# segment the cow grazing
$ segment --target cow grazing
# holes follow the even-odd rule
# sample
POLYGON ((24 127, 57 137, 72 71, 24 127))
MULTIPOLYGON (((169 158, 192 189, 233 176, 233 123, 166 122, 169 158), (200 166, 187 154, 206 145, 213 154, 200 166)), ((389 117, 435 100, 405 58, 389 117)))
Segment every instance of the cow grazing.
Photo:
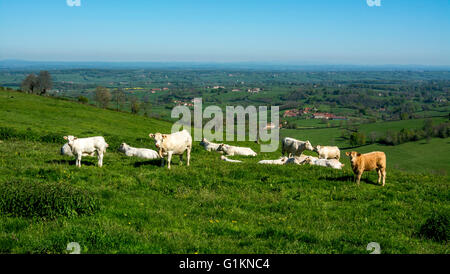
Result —
POLYGON ((190 155, 192 147, 192 138, 190 134, 186 129, 182 131, 170 134, 160 134, 162 133, 149 134, 149 137, 155 140, 155 145, 159 150, 159 155, 162 161, 161 164, 163 167, 164 163, 164 158, 163 156, 167 155, 168 159, 168 168, 170 169, 172 155, 180 155, 180 165, 182 162, 183 153, 186 151, 187 157, 187 166, 191 165, 190 164, 190 155))
POLYGON ((243 156, 255 156, 258 154, 251 149, 252 148, 245 147, 241 147, 233 146, 225 144, 221 144, 218 148, 217 151, 222 151, 228 156, 242 155, 243 156))
POLYGON ((243 162, 239 160, 228 159, 226 156, 222 155, 221 158, 221 160, 228 162, 239 163, 243 162))
POLYGON ((336 146, 322 146, 318 145, 314 147, 313 151, 317 152, 319 156, 320 159, 335 159, 339 161, 340 159, 340 151, 338 147, 336 146))
POLYGON ((301 141, 288 137, 287 137, 282 140, 282 154, 284 157, 285 153, 288 153, 288 157, 297 156, 301 156, 301 155, 304 150, 308 150, 313 151, 313 147, 309 141, 301 141))
POLYGON ((386 156, 384 152, 377 151, 364 154, 359 153, 355 151, 350 152, 346 152, 346 154, 350 159, 352 169, 356 176, 356 181, 359 186, 361 177, 364 171, 371 171, 376 169, 378 173, 378 183, 380 183, 383 179, 382 186, 386 185, 385 184, 386 172, 386 156))
POLYGON ((155 150, 143 148, 135 148, 130 146, 125 143, 122 143, 119 148, 119 151, 130 157, 137 157, 145 159, 158 159, 160 158, 159 154, 155 150))
POLYGON ((341 168, 345 165, 336 160, 337 159, 323 159, 315 157, 309 156, 307 156, 302 163, 303 164, 318 165, 316 166, 330 167, 334 169, 343 169, 341 168))
POLYGON ((103 161, 103 157, 106 152, 106 149, 109 145, 105 141, 104 137, 100 136, 84 138, 78 138, 70 135, 62 137, 67 141, 72 153, 76 158, 76 165, 81 168, 81 162, 82 156, 87 155, 92 156, 96 151, 98 159, 98 166, 102 168, 103 161))
POLYGON ((221 144, 214 143, 209 141, 205 138, 202 138, 202 141, 200 143, 205 149, 206 150, 210 152, 213 151, 217 151, 220 145, 221 144))

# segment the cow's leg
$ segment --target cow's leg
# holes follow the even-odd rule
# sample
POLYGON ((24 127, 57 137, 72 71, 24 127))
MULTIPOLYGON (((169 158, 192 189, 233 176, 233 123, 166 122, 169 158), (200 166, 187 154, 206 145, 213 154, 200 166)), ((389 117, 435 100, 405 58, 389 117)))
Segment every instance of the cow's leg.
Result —
POLYGON ((164 157, 161 157, 161 167, 165 166, 164 165, 164 157))
POLYGON ((356 174, 356 182, 358 186, 360 185, 360 181, 362 174, 362 172, 360 172, 356 174))
POLYGON ((190 157, 191 149, 189 146, 187 149, 187 166, 191 165, 190 164, 190 157))
POLYGON ((174 152, 171 151, 167 152, 168 156, 168 169, 172 168, 170 167, 172 155, 173 153, 174 152))
POLYGON ((382 172, 380 168, 377 168, 378 178, 378 184, 380 184, 382 176, 382 172))
POLYGON ((80 153, 77 154, 76 165, 77 167, 81 167, 81 164, 82 154, 80 153))
POLYGON ((180 163, 178 164, 182 165, 183 163, 182 162, 183 158, 183 154, 180 154, 180 163))
POLYGON ((98 157, 98 166, 101 167, 102 167, 103 161, 103 151, 99 151, 101 150, 97 151, 98 157))
POLYGON ((382 187, 383 186, 385 186, 386 172, 386 171, 384 168, 382 171, 383 179, 382 187))

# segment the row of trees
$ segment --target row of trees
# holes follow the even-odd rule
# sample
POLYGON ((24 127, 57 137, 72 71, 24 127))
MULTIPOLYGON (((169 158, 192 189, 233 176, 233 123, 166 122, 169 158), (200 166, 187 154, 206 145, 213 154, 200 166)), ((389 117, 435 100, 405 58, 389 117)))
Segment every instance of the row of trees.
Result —
MULTIPOLYGON (((143 110, 145 116, 149 116, 151 107, 151 104, 148 96, 144 96, 142 102, 138 98, 137 96, 133 96, 127 95, 122 89, 117 89, 112 92, 108 88, 99 86, 94 92, 94 100, 100 108, 107 108, 112 102, 115 109, 118 111, 125 108, 125 103, 129 100, 132 113, 136 114, 143 110)), ((79 99, 79 101, 87 101, 83 98, 79 99)))
POLYGON ((404 128, 399 131, 387 131, 384 136, 379 136, 376 132, 371 132, 368 136, 363 132, 357 131, 357 130, 350 133, 348 137, 349 142, 351 146, 359 146, 368 144, 377 143, 388 145, 397 145, 402 144, 408 142, 417 141, 425 139, 428 141, 434 137, 442 138, 446 138, 450 136, 450 122, 434 125, 432 119, 426 119, 423 127, 418 129, 410 129, 404 128))
POLYGON ((53 84, 50 73, 47 71, 40 71, 38 75, 36 75, 33 73, 30 74, 22 81, 21 86, 21 91, 24 92, 32 94, 45 95, 53 86, 53 84))

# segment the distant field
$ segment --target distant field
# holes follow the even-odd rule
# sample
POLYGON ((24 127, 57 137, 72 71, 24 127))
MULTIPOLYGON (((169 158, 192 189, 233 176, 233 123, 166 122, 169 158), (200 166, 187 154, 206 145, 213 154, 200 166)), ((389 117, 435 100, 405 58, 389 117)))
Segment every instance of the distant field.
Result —
MULTIPOLYGON (((157 131, 168 132, 172 124, 162 121, 93 107, 72 102, 0 90, 0 135, 0 176, 0 197, 0 253, 66 253, 67 242, 79 242, 82 253, 345 253, 367 254, 366 245, 375 241, 381 244, 382 253, 450 253, 446 243, 426 238, 419 232, 421 227, 432 214, 450 212, 448 178, 447 171, 449 139, 432 139, 429 144, 409 143, 394 147, 378 146, 360 147, 361 151, 380 149, 388 154, 388 169, 386 187, 377 186, 375 172, 365 173, 359 188, 354 183, 348 160, 344 158, 345 168, 341 170, 307 166, 265 166, 255 163, 261 159, 277 159, 281 152, 259 154, 256 158, 234 157, 245 162, 240 164, 226 163, 219 159, 219 154, 205 152, 198 143, 194 143, 191 166, 180 165, 176 156, 171 171, 160 167, 160 162, 126 157, 116 151, 118 146, 123 140, 132 145, 155 148, 147 133, 157 131), (73 158, 58 155, 65 133, 81 136, 103 135, 111 146, 106 154, 103 168, 97 168, 95 159, 84 156, 81 169, 75 167, 73 158), (18 209, 14 214, 1 208, 7 202, 15 202, 18 209), (32 208, 44 215, 32 217, 20 215, 32 208), (91 214, 83 213, 78 209, 92 209, 91 214), (51 194, 69 193, 63 197, 51 194), (56 218, 50 218, 47 214, 55 214, 56 218)), ((345 143, 335 139, 336 129, 282 130, 282 135, 310 139, 315 144, 345 143)), ((257 144, 245 141, 244 145, 258 150, 257 144)))

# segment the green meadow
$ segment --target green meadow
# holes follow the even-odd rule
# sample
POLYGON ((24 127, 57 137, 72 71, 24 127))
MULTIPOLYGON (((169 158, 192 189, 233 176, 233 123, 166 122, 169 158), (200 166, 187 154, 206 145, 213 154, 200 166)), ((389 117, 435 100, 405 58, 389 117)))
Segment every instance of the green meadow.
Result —
MULTIPOLYGON (((281 156, 280 150, 270 153, 260 153, 255 158, 235 157, 244 163, 228 163, 220 160, 220 154, 204 151, 198 142, 194 142, 190 167, 180 163, 178 157, 174 157, 171 171, 160 166, 160 162, 127 157, 116 151, 122 141, 136 147, 156 148, 148 136, 151 132, 170 132, 171 124, 165 121, 99 108, 70 101, 0 90, 0 253, 68 253, 66 247, 69 242, 79 242, 82 253, 164 253, 271 253, 282 254, 327 253, 349 253, 368 254, 366 247, 369 242, 378 242, 384 254, 413 253, 448 253, 449 183, 450 138, 406 143, 398 146, 369 145, 354 149, 363 152, 377 150, 385 151, 387 155, 387 178, 385 187, 378 186, 376 172, 365 172, 360 186, 355 185, 349 161, 343 156, 344 170, 337 170, 306 165, 269 166, 256 164, 260 159, 276 159, 281 156), (83 157, 81 168, 77 168, 73 157, 61 156, 59 152, 64 141, 62 137, 69 134, 81 137, 102 135, 110 145, 101 168, 96 167, 96 158, 83 157)), ((339 136, 341 130, 334 128, 305 130, 282 130, 280 135, 309 140, 314 144, 349 146, 339 136)), ((367 131, 402 127, 396 124, 367 124, 367 131)), ((249 146, 259 153, 259 146, 253 142, 243 142, 241 146, 249 146)), ((406 121, 420 127, 423 121, 406 121)))

